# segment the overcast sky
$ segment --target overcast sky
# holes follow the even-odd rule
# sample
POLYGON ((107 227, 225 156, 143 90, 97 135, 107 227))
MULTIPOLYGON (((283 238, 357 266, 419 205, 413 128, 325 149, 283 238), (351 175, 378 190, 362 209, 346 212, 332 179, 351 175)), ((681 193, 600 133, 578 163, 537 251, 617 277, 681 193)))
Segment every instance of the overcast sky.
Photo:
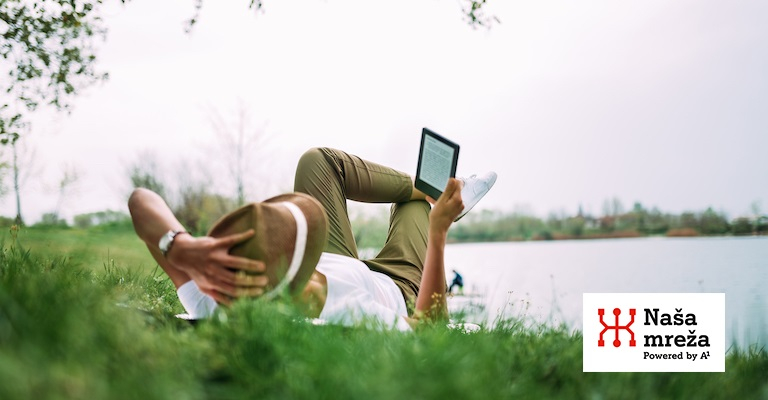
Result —
MULTIPOLYGON (((667 211, 702 210, 710 206, 734 216, 748 214, 755 200, 768 212, 768 23, 767 1, 656 0, 536 1, 489 0, 488 12, 502 20, 489 30, 471 28, 462 18, 460 1, 420 0, 361 1, 345 0, 265 1, 262 14, 248 10, 248 1, 205 1, 198 25, 187 35, 183 23, 194 14, 193 0, 133 0, 124 6, 112 4, 104 11, 109 33, 99 52, 101 69, 110 72, 109 81, 91 88, 75 100, 72 115, 37 114, 29 142, 36 150, 38 172, 27 181, 22 196, 24 218, 32 222, 57 205, 56 185, 66 164, 82 172, 75 196, 69 197, 61 212, 67 216, 110 208, 123 210, 129 187, 126 169, 143 152, 154 151, 169 176, 179 177, 182 159, 220 175, 224 189, 226 157, 220 150, 210 120, 213 109, 232 122, 241 103, 247 108, 253 129, 262 128, 269 140, 255 165, 250 193, 254 200, 291 189, 293 168, 304 149, 330 145, 414 174, 422 126, 428 127, 461 144, 458 175, 495 170, 499 176, 496 187, 478 207, 504 210, 527 209, 540 216, 562 211, 573 213, 581 203, 585 210, 600 215, 605 199, 618 197, 628 209, 635 201, 667 211)), ((3 215, 14 216, 13 196, 6 195, 0 204, 3 215)))

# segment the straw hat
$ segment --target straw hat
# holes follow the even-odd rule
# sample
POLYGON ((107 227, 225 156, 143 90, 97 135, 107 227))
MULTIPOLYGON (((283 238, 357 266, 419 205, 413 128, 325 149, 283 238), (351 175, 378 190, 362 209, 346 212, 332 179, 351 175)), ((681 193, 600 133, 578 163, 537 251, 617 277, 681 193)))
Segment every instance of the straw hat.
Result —
POLYGON ((214 237, 219 237, 254 229, 256 234, 246 241, 231 248, 229 254, 262 261, 266 264, 266 274, 269 278, 267 290, 261 298, 272 299, 287 289, 290 294, 297 294, 304 289, 314 270, 327 241, 328 231, 328 223, 325 211, 321 204, 311 196, 301 193, 291 193, 277 196, 259 203, 248 204, 226 215, 217 221, 207 235, 214 237))

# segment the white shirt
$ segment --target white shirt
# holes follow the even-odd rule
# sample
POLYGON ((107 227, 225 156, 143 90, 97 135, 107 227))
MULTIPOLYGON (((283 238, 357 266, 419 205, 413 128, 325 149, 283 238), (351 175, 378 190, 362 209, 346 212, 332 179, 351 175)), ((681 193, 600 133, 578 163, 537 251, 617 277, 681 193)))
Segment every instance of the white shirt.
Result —
POLYGON ((406 320, 407 311, 403 295, 392 279, 386 275, 372 271, 361 261, 353 258, 331 253, 323 253, 315 269, 326 277, 327 283, 327 297, 319 318, 328 322, 350 326, 364 324, 397 329, 402 331, 411 330, 410 326, 406 320))

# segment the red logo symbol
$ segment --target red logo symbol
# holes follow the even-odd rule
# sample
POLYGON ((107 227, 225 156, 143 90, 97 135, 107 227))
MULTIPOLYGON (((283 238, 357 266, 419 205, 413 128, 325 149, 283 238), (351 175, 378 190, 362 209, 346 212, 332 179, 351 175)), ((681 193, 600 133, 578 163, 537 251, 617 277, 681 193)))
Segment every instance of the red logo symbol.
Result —
POLYGON ((600 333, 598 344, 599 347, 603 347, 605 344, 603 337, 606 332, 611 329, 615 330, 615 339, 613 342, 614 347, 618 347, 622 344, 619 338, 619 330, 626 330, 631 336, 629 344, 630 347, 636 347, 635 334, 630 328, 634 321, 636 313, 636 309, 632 308, 628 311, 631 318, 629 323, 623 326, 619 324, 619 316, 621 312, 620 308, 616 308, 612 311, 615 317, 615 324, 612 326, 606 324, 603 319, 605 313, 603 308, 598 308, 598 314, 600 317, 600 322, 604 328, 600 333))

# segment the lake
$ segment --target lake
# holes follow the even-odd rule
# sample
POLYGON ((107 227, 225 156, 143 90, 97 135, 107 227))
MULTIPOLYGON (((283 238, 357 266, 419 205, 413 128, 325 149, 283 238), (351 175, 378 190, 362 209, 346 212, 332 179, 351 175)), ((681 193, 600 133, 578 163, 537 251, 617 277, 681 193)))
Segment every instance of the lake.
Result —
POLYGON ((453 276, 450 270, 455 269, 464 276, 465 295, 448 300, 452 309, 467 307, 475 312, 465 318, 472 322, 493 322, 497 317, 522 316, 539 322, 564 323, 573 329, 580 329, 582 324, 582 294, 586 292, 630 292, 645 293, 710 292, 726 293, 726 345, 735 343, 742 347, 754 344, 765 345, 768 341, 768 237, 668 238, 646 238, 597 240, 454 244, 446 246, 446 274, 449 284, 453 276))

